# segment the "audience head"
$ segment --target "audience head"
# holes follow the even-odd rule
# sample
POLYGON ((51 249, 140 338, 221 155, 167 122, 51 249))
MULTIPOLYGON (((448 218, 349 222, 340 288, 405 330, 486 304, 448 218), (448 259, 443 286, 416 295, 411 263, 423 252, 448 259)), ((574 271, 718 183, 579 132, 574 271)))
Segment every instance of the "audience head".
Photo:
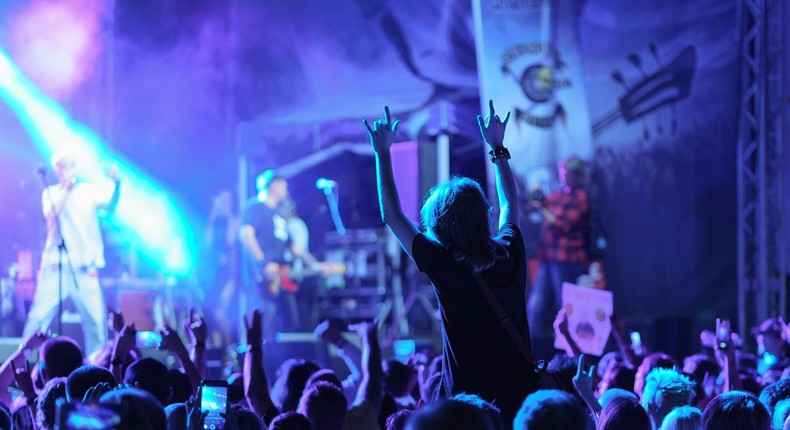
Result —
POLYGON ((271 397, 276 407, 282 412, 292 411, 296 410, 301 395, 305 388, 306 383, 312 374, 319 370, 320 366, 311 361, 302 359, 292 358, 282 363, 276 373, 276 377, 271 390, 271 397))
POLYGON ((153 395, 162 405, 166 405, 171 397, 173 391, 168 382, 168 371, 165 365, 154 359, 149 357, 145 357, 136 360, 129 365, 126 369, 123 382, 135 386, 153 395))
POLYGON ((645 357, 636 372, 634 384, 634 391, 641 399, 643 391, 646 377, 654 368, 664 368, 669 369, 676 368, 677 365, 673 358, 662 352, 656 352, 645 357))
POLYGON ((106 368, 90 365, 83 365, 72 372, 68 377, 66 383, 66 397, 67 401, 82 401, 85 394, 89 389, 101 383, 106 383, 113 387, 118 383, 112 373, 106 368))
POLYGON ((779 401, 790 398, 790 380, 786 379, 782 379, 764 387, 759 395, 759 399, 766 407, 771 414, 773 414, 775 406, 779 401))
POLYGON ((504 429, 504 424, 500 409, 493 404, 474 394, 461 393, 453 396, 452 400, 463 402, 479 408, 486 413, 489 417, 494 429, 499 430, 504 429))
POLYGON ((41 347, 39 354, 39 369, 44 381, 58 377, 68 377, 72 372, 83 364, 83 354, 75 340, 66 336, 60 336, 46 340, 41 347))
POLYGON ((598 397, 598 402, 601 407, 606 407, 609 403, 615 399, 620 398, 628 398, 634 400, 639 401, 638 397, 634 393, 630 391, 618 388, 612 388, 607 390, 598 397))
POLYGON ((194 391, 188 376, 183 372, 177 369, 168 369, 168 383, 172 389, 172 395, 168 401, 168 403, 183 403, 187 401, 194 391))
POLYGON ((739 430, 743 429, 756 430, 771 430, 771 418, 768 410, 754 395, 740 391, 729 391, 718 396, 711 400, 703 413, 702 424, 704 430, 739 430))
POLYGON ((639 404, 637 400, 627 397, 619 397, 608 403, 601 412, 599 421, 598 430, 652 430, 652 426, 650 418, 644 408, 639 404))
POLYGON ((401 409, 387 418, 386 423, 385 430, 404 430, 407 422, 413 411, 408 409, 401 409))
POLYGON ((307 381, 304 387, 308 387, 316 382, 321 381, 325 381, 333 384, 342 389, 342 382, 335 372, 330 369, 320 369, 311 375, 307 381))
POLYGON ((329 382, 319 381, 305 389, 298 403, 298 412, 306 416, 313 424, 315 430, 340 430, 345 423, 348 404, 345 396, 341 389, 329 382))
POLYGON ((259 416, 253 412, 239 405, 234 405, 231 409, 237 420, 239 430, 267 430, 264 424, 259 416))
POLYGON ((119 406, 121 411, 121 424, 117 429, 122 430, 167 430, 167 421, 164 410, 160 401, 148 392, 135 388, 124 388, 110 391, 101 396, 99 402, 103 404, 109 404, 119 406))
POLYGON ((635 382, 636 370, 629 367, 624 362, 613 362, 604 373, 600 382, 599 383, 597 388, 599 396, 601 396, 607 391, 613 389, 620 389, 633 392, 635 382))
POLYGON ((702 430, 702 413, 698 408, 690 406, 682 406, 671 411, 664 419, 662 426, 660 430, 702 430))
POLYGON ((166 417, 168 430, 186 430, 187 411, 185 403, 172 403, 164 409, 166 417))
POLYGON ((268 430, 314 430, 313 426, 309 419, 303 415, 294 411, 290 411, 281 414, 274 418, 268 427, 268 430))
POLYGON ((395 359, 388 359, 383 361, 382 365, 383 375, 383 387, 385 392, 395 397, 402 397, 410 394, 417 382, 417 373, 415 369, 395 359))
POLYGON ((548 364, 548 368, 558 371, 565 376, 568 380, 572 380, 576 373, 579 359, 576 357, 571 357, 564 353, 560 353, 554 355, 548 364))
POLYGON ((603 355, 600 359, 597 366, 596 371, 599 378, 603 377, 603 375, 609 367, 615 363, 622 363, 623 361, 622 355, 616 351, 612 351, 603 355))
POLYGON ((558 162, 558 178, 562 184, 572 188, 576 188, 583 185, 585 178, 586 164, 579 156, 573 155, 558 162))
POLYGON ((459 429, 472 430, 494 430, 494 425, 487 414, 478 407, 460 401, 447 399, 442 399, 427 405, 411 414, 407 420, 405 430, 455 430, 459 429))
POLYGON ((704 391, 704 383, 706 378, 717 378, 721 371, 721 368, 714 358, 704 354, 694 354, 683 359, 683 373, 687 374, 695 383, 695 392, 698 406, 700 401, 705 402, 706 395, 704 391))
POLYGON ((491 207, 479 184, 470 178, 456 176, 438 184, 428 193, 421 210, 421 218, 428 237, 452 251, 456 260, 465 262, 468 267, 478 271, 491 267, 497 259, 499 248, 491 238, 491 207))
POLYGON ((762 322, 759 326, 752 328, 752 334, 756 337, 758 344, 762 345, 767 353, 780 357, 784 357, 788 355, 788 344, 784 336, 784 331, 781 323, 777 317, 771 317, 762 322))
POLYGON ((641 404, 649 414, 654 423, 656 428, 660 428, 664 418, 667 414, 677 407, 690 405, 695 393, 694 388, 694 383, 687 377, 681 374, 675 369, 655 368, 648 374, 645 382, 641 404))
POLYGON ((585 430, 587 426, 587 414, 577 399, 569 393, 558 390, 539 390, 529 395, 524 401, 514 420, 513 425, 513 430, 585 430))
POLYGON ((781 430, 784 428, 784 424, 790 414, 790 399, 785 399, 778 402, 775 407, 772 416, 772 425, 774 430, 781 430))
MULTIPOLYGON (((37 400, 36 422, 39 429, 46 430, 54 429, 55 423, 57 404, 57 400, 63 398, 64 400, 67 396, 67 379, 64 377, 58 377, 49 380, 40 394, 37 400)), ((8 429, 11 427, 0 426, 0 428, 8 429)))

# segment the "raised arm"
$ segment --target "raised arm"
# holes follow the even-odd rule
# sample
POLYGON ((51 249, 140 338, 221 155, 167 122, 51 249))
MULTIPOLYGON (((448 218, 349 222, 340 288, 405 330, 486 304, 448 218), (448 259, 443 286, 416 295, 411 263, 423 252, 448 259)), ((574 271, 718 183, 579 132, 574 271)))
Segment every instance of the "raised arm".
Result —
POLYGON ((390 149, 394 140, 399 120, 392 122, 389 107, 384 106, 384 118, 374 121, 372 126, 368 124, 367 119, 363 119, 363 123, 369 135, 371 145, 375 153, 377 180, 377 186, 381 216, 383 221, 393 233, 399 241, 404 250, 410 255, 413 241, 419 231, 417 227, 403 212, 394 178, 390 149))
POLYGON ((504 146, 503 142, 506 126, 510 116, 509 111, 503 122, 495 112, 493 101, 489 100, 490 113, 484 118, 478 114, 478 123, 483 139, 491 148, 490 154, 494 167, 498 200, 499 200, 500 217, 499 224, 500 229, 506 223, 518 225, 519 221, 518 204, 518 193, 514 177, 509 165, 510 154, 504 146))
POLYGON ((263 364, 263 360, 262 340, 263 342, 262 316, 260 310, 254 310, 249 323, 243 315, 249 351, 245 355, 243 373, 244 389, 245 397, 251 410, 264 419, 268 415, 277 414, 271 411, 276 408, 270 396, 268 383, 263 364))
POLYGON ((352 326, 358 333, 362 341, 362 380, 360 384, 355 402, 358 404, 364 401, 370 402, 373 406, 377 414, 380 412, 383 395, 383 374, 381 352, 377 332, 378 329, 377 324, 374 320, 373 322, 363 322, 352 326))

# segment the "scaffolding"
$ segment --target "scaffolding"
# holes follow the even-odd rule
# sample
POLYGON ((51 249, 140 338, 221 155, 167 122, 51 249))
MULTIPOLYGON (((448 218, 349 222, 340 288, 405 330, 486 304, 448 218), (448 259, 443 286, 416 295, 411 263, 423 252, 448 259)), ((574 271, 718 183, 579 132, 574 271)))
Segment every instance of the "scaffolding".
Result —
POLYGON ((785 0, 741 0, 739 6, 741 79, 739 133, 737 148, 738 244, 738 330, 743 333, 769 316, 784 315, 786 306, 786 227, 784 218, 783 163, 783 123, 784 119, 783 82, 785 27, 785 0))

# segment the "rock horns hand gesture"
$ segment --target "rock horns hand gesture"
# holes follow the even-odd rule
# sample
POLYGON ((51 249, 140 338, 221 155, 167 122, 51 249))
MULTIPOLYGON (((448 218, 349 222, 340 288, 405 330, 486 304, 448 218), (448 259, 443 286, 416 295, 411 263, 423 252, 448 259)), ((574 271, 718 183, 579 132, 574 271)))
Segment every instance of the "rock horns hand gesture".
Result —
POLYGON ((504 120, 501 120, 499 116, 495 114, 494 104, 492 100, 489 100, 489 107, 490 113, 484 118, 480 115, 477 116, 479 127, 484 140, 493 148, 503 146, 504 135, 506 126, 510 116, 510 112, 508 112, 504 120))
POLYGON ((374 121, 372 127, 368 124, 367 119, 363 119, 362 121, 369 135, 371 144, 376 153, 388 151, 393 143, 399 121, 399 120, 392 121, 389 107, 385 105, 384 108, 384 118, 374 121))

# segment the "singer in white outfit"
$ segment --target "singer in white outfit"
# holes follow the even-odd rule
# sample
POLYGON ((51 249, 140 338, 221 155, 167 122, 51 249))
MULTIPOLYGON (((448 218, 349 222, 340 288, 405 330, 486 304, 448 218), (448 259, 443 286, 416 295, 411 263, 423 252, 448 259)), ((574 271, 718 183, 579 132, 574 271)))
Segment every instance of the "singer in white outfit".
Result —
POLYGON ((77 164, 75 156, 66 152, 58 152, 51 159, 59 183, 48 187, 42 194, 42 206, 47 225, 47 235, 33 301, 24 330, 25 338, 37 330, 46 331, 50 328, 58 311, 59 297, 58 290, 61 234, 67 250, 62 255, 62 299, 71 298, 82 318, 86 357, 100 347, 107 341, 107 313, 104 296, 99 284, 98 269, 105 267, 104 248, 98 221, 98 210, 103 209, 112 212, 117 204, 120 186, 116 167, 112 167, 105 173, 115 184, 111 188, 77 181, 77 164))

